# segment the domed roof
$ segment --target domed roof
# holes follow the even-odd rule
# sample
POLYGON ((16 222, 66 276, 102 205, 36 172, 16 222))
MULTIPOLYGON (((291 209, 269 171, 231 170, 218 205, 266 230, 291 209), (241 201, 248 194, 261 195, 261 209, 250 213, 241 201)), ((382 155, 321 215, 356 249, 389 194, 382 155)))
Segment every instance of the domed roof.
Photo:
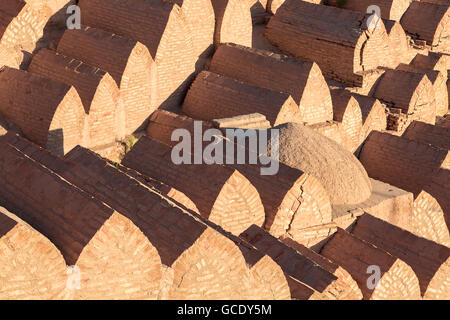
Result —
POLYGON ((354 155, 335 142, 324 136, 298 123, 287 123, 275 127, 279 132, 280 143, 279 146, 279 158, 281 162, 305 172, 317 178, 328 192, 332 203, 336 205, 343 204, 355 204, 363 202, 371 195, 372 187, 367 173, 362 165, 354 155))

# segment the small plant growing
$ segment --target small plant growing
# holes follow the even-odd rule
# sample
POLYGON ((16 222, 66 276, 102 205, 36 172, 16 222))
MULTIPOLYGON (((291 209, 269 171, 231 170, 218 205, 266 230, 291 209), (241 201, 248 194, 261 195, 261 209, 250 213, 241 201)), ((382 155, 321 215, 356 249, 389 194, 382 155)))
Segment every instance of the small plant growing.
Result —
POLYGON ((138 139, 132 135, 130 135, 125 143, 125 154, 132 150, 132 149, 136 143, 138 139))

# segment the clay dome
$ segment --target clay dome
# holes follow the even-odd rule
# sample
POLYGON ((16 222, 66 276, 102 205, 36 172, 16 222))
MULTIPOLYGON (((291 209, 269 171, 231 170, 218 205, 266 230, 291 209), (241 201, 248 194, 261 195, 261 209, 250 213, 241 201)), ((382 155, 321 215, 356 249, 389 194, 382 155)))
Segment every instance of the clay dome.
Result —
POLYGON ((280 140, 279 147, 279 157, 280 161, 292 167, 296 168, 316 177, 328 191, 332 204, 336 205, 345 204, 356 204, 365 201, 371 195, 371 184, 368 176, 364 168, 354 155, 335 142, 324 136, 298 123, 287 123, 274 127, 280 130, 279 135, 280 140))

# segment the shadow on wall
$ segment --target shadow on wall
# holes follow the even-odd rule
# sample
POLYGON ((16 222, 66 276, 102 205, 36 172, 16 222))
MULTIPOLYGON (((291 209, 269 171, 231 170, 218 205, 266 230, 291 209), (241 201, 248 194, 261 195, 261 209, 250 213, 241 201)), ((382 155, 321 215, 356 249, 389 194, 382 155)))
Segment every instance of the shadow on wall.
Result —
POLYGON ((54 130, 50 130, 48 134, 47 146, 46 148, 53 153, 59 156, 64 156, 64 134, 62 129, 60 128, 54 130))
MULTIPOLYGON (((188 91, 197 74, 204 70, 208 69, 206 66, 209 60, 211 59, 214 52, 214 47, 212 43, 206 50, 201 53, 195 65, 195 72, 189 75, 178 87, 169 97, 158 106, 156 110, 161 109, 177 113, 181 112, 181 107, 188 91)), ((148 124, 151 114, 149 114, 146 120, 135 130, 134 134, 138 133, 145 130, 148 124)))
MULTIPOLYGON (((23 58, 19 68, 22 70, 27 70, 30 63, 32 59, 32 55, 37 53, 41 48, 47 48, 52 50, 56 50, 57 45, 67 27, 66 22, 67 18, 71 15, 67 14, 67 10, 68 6, 73 5, 78 3, 78 0, 68 0, 68 2, 65 6, 55 13, 50 17, 48 19, 43 31, 43 36, 37 41, 33 52, 22 51, 23 58)), ((45 19, 45 17, 41 17, 41 19, 45 19)))

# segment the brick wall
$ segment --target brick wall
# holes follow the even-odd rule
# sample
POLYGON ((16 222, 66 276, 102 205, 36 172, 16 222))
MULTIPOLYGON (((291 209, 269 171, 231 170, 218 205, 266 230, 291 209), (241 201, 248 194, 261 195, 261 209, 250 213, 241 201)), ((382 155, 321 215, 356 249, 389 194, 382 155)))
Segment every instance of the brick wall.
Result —
POLYGON ((176 106, 180 103, 187 88, 190 79, 195 70, 196 58, 194 54, 193 39, 188 27, 184 13, 178 5, 168 2, 155 1, 151 2, 144 2, 137 0, 130 0, 125 2, 117 0, 81 0, 79 5, 84 14, 83 18, 85 24, 127 37, 138 41, 147 46, 156 63, 158 72, 157 77, 158 90, 157 105, 176 106), (140 27, 136 28, 137 23, 140 27))
POLYGON ((347 271, 337 264, 328 259, 323 256, 299 243, 296 242, 291 239, 287 238, 279 238, 282 242, 303 256, 312 261, 320 267, 336 276, 341 283, 345 283, 347 293, 350 293, 347 299, 362 299, 362 294, 356 282, 347 271))
POLYGON ((147 137, 142 137, 129 153, 128 152, 121 164, 134 169, 174 187, 187 195, 196 205, 202 216, 221 226, 226 230, 237 235, 251 224, 263 225, 264 221, 264 210, 258 192, 252 184, 238 171, 222 165, 190 164, 177 165, 172 162, 171 155, 171 148, 147 137))
POLYGON ((440 168, 449 168, 450 165, 449 160, 450 158, 448 150, 441 149, 404 138, 395 136, 388 133, 382 133, 375 131, 370 134, 365 143, 360 154, 360 160, 371 177, 396 186, 408 191, 412 192, 417 196, 425 185, 427 185, 440 168))
POLYGON ((429 144, 440 148, 450 150, 450 128, 440 127, 441 126, 432 125, 422 122, 418 121, 414 121, 407 129, 402 136, 408 139, 417 141, 417 142, 429 144))
POLYGON ((441 207, 434 197, 423 190, 417 197, 414 202, 414 208, 413 212, 411 232, 419 236, 443 245, 449 247, 450 243, 450 235, 445 220, 445 215, 441 207))
POLYGON ((240 46, 232 44, 222 44, 216 51, 211 63, 210 71, 254 85, 276 91, 284 92, 291 95, 300 108, 300 112, 304 115, 303 121, 310 123, 317 123, 332 119, 332 104, 329 89, 319 67, 314 62, 302 60, 297 60, 281 55, 271 53, 267 51, 240 46))
POLYGON ((411 48, 409 39, 407 36, 400 23, 395 21, 389 20, 383 20, 388 34, 389 48, 387 57, 389 60, 386 65, 394 68, 400 63, 409 63, 413 59, 416 54, 416 52, 411 48))
POLYGON ((401 112, 407 116, 409 122, 416 120, 421 120, 428 123, 434 124, 436 113, 436 107, 434 89, 432 84, 426 75, 418 73, 398 70, 387 70, 382 77, 376 87, 373 96, 379 99, 384 103, 388 104, 388 107, 393 107, 401 109, 401 112))
POLYGON ((200 71, 203 67, 204 60, 211 55, 213 48, 215 25, 215 14, 211 0, 170 0, 170 1, 179 5, 185 17, 187 26, 189 27, 192 38, 192 42, 194 49, 194 55, 199 61, 196 68, 200 71))
POLYGON ((95 147, 107 145, 113 143, 125 129, 125 119, 118 119, 121 113, 119 109, 119 90, 114 80, 109 74, 102 70, 82 62, 46 49, 42 49, 34 56, 29 68, 30 72, 59 81, 74 86, 79 94, 84 106, 85 111, 88 115, 89 133, 89 147, 95 147), (123 126, 123 129, 117 126, 123 126))
POLYGON ((446 52, 448 45, 448 34, 450 30, 447 27, 450 16, 450 8, 446 5, 431 4, 431 3, 423 1, 413 1, 401 19, 401 23, 406 32, 414 36, 414 38, 426 41, 427 44, 431 46, 433 51, 446 52))
POLYGON ((298 106, 288 94, 254 86, 226 77, 206 71, 204 71, 199 74, 189 90, 183 104, 183 112, 195 119, 209 120, 225 118, 254 113, 259 113, 265 115, 270 122, 272 126, 287 122, 301 122, 304 118, 298 106))
POLYGON ((4 117, 17 125, 22 131, 25 136, 34 142, 58 154, 63 154, 78 144, 82 144, 85 136, 85 125, 86 117, 82 103, 75 89, 71 86, 26 72, 5 67, 0 73, 1 84, 0 89, 0 112, 4 117))
POLYGON ((240 236, 263 252, 267 252, 281 267, 284 272, 291 277, 307 285, 321 295, 323 299, 359 299, 363 296, 357 286, 353 286, 322 267, 312 260, 289 247, 284 243, 255 226, 252 226, 243 232, 240 236))
POLYGON ((363 126, 362 125, 361 136, 360 141, 364 141, 371 131, 375 130, 380 131, 386 130, 387 126, 387 118, 385 110, 385 107, 381 104, 379 100, 374 98, 353 93, 352 95, 358 102, 361 109, 363 126))
POLYGON ((32 52, 35 48, 37 42, 43 35, 46 19, 41 15, 32 7, 27 4, 24 1, 15 0, 4 2, 0 5, 0 45, 4 45, 8 47, 21 46, 22 50, 29 52, 32 52))
MULTIPOLYGON (((75 293, 66 290, 63 297, 71 299, 107 299, 115 297, 165 299, 179 297, 205 299, 235 297, 239 299, 289 299, 290 295, 283 273, 273 260, 224 231, 220 228, 181 206, 167 195, 165 190, 130 173, 130 168, 125 171, 107 162, 87 149, 77 148, 63 160, 12 134, 1 139, 2 147, 8 145, 34 163, 53 175, 53 170, 58 173, 62 189, 67 184, 76 193, 68 201, 60 192, 58 200, 66 203, 65 207, 57 206, 57 210, 71 211, 69 205, 84 205, 84 209, 70 216, 70 224, 46 230, 53 242, 61 245, 62 238, 76 237, 82 234, 70 230, 62 232, 62 228, 78 228, 77 220, 89 219, 89 224, 81 228, 85 237, 70 244, 75 247, 79 244, 81 253, 68 251, 68 245, 61 246, 66 258, 72 265, 76 260, 81 269, 82 290, 75 293), (80 201, 77 192, 86 196, 88 200, 80 201), (203 261, 202 268, 197 268, 199 261, 203 261), (106 259, 99 259, 100 251, 106 259), (122 215, 110 207, 119 209, 122 215), (166 266, 161 269, 162 265, 156 261, 160 261, 166 266), (96 209, 95 204, 105 209, 96 209), (101 201, 107 203, 108 207, 104 206, 101 201), (77 162, 69 161, 76 158, 77 162)), ((61 223, 55 218, 36 222, 27 215, 26 220, 36 228, 61 223)), ((43 175, 35 175, 33 182, 43 182, 43 175)))
POLYGON ((320 253, 341 266, 348 271, 358 284, 363 294, 363 299, 370 300, 387 299, 391 300, 400 299, 421 299, 419 282, 413 270, 403 261, 391 255, 385 251, 365 241, 358 238, 344 230, 340 229, 325 246, 320 253), (367 286, 367 281, 370 276, 367 272, 367 268, 372 265, 380 267, 381 277, 375 288, 372 289, 367 286))
MULTIPOLYGON (((275 176, 262 176, 260 170, 263 165, 257 164, 253 165, 239 164, 235 162, 226 166, 232 167, 244 175, 257 190, 261 199, 265 212, 264 228, 277 237, 288 234, 297 239, 297 231, 309 227, 331 222, 331 207, 328 194, 319 181, 312 176, 308 175, 301 171, 279 162, 279 169, 275 176)), ((152 117, 147 132, 150 137, 168 145, 175 145, 171 140, 171 132, 176 128, 184 128, 193 134, 193 119, 183 116, 158 110, 152 117)), ((247 159, 250 147, 235 144, 237 148, 244 148, 247 159)), ((207 128, 207 124, 203 126, 207 128)))
POLYGON ((448 168, 444 169, 440 169, 434 176, 431 180, 424 188, 424 190, 432 195, 438 202, 444 212, 444 217, 448 228, 450 228, 450 185, 449 181, 450 177, 450 171, 448 168))
POLYGON ((216 19, 216 27, 214 43, 217 45, 221 43, 225 43, 229 42, 251 47, 252 45, 252 20, 250 8, 245 0, 214 0, 212 2, 216 19))
POLYGON ((383 22, 379 21, 379 27, 372 31, 367 30, 366 20, 368 16, 355 12, 327 6, 314 4, 303 1, 289 1, 284 4, 270 20, 267 26, 266 33, 267 38, 276 46, 282 50, 296 57, 315 61, 326 76, 351 85, 355 82, 355 73, 372 70, 387 63, 385 55, 388 50, 388 37, 383 22))
POLYGON ((157 84, 156 67, 155 63, 146 47, 141 43, 125 38, 94 28, 85 27, 80 30, 66 30, 58 45, 57 52, 79 60, 108 72, 114 79, 120 89, 120 96, 119 107, 124 109, 126 120, 126 134, 131 133, 143 125, 150 114, 155 110, 157 103, 156 82, 157 84))
MULTIPOLYGON (((2 284, 0 290, 0 298, 5 300, 12 299, 20 300, 41 299, 49 299, 62 298, 62 293, 66 285, 66 264, 59 250, 46 238, 38 232, 18 219, 13 219, 12 214, 6 215, 0 213, 0 265, 1 272, 0 281, 2 284)), ((0 211, 3 212, 6 210, 1 207, 0 211)))
POLYGON ((368 214, 361 216, 352 231, 352 234, 359 238, 369 242, 381 249, 398 258, 405 262, 411 267, 418 278, 422 295, 439 299, 448 299, 450 296, 450 280, 447 274, 441 273, 449 270, 450 266, 450 248, 444 246, 423 238, 418 237, 413 234, 374 217, 368 214), (436 277, 442 279, 443 283, 438 284, 432 279, 436 277))
POLYGON ((362 119, 362 113, 358 102, 348 91, 342 90, 332 90, 331 92, 333 103, 333 119, 339 123, 344 142, 343 144, 346 149, 354 153, 361 141, 362 119))
POLYGON ((436 112, 436 116, 442 116, 448 113, 449 105, 449 99, 447 85, 447 71, 445 71, 445 75, 437 70, 431 70, 423 69, 419 67, 412 65, 400 64, 396 69, 410 72, 414 72, 422 74, 426 74, 432 85, 434 90, 435 98, 436 112))

